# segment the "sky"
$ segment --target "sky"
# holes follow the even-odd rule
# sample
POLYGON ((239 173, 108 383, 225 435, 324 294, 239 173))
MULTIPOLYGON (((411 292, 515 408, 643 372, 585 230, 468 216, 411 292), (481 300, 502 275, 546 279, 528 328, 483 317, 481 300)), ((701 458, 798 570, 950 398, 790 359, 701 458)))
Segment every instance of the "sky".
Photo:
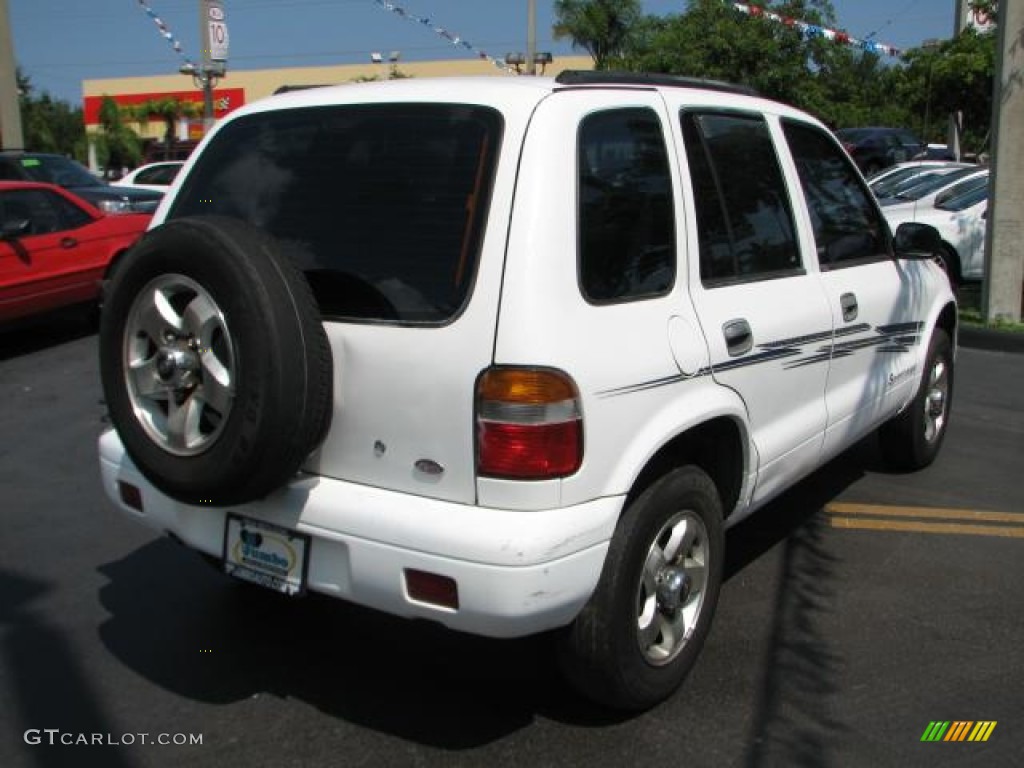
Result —
MULTIPOLYGON (((227 87, 231 70, 361 63, 369 61, 371 52, 400 51, 402 60, 431 60, 473 57, 474 53, 454 46, 424 24, 410 22, 376 0, 223 0, 230 36, 227 87)), ((80 105, 83 79, 174 74, 183 62, 138 0, 7 0, 16 60, 37 91, 80 105)), ((508 52, 526 50, 528 0, 387 0, 391 4, 447 30, 493 58, 501 58, 508 52)), ((926 39, 951 37, 954 28, 955 0, 832 0, 838 20, 837 27, 857 39, 867 38, 902 49, 918 46, 926 39)), ((182 47, 183 54, 194 61, 199 59, 199 0, 144 0, 182 47)), ((554 41, 552 0, 537 0, 537 50, 552 52, 556 56, 573 54, 569 41, 554 41)), ((646 14, 664 15, 682 12, 687 0, 648 0, 641 3, 646 14)), ((182 75, 183 90, 192 82, 182 75)))

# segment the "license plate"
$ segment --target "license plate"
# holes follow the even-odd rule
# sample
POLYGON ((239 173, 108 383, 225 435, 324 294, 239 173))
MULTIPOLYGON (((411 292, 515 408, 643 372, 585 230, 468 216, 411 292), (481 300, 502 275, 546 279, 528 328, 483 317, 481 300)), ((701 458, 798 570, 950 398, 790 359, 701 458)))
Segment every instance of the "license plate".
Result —
POLYGON ((309 543, 308 536, 266 522, 229 514, 226 521, 223 558, 225 572, 230 575, 288 595, 299 595, 305 592, 309 543))

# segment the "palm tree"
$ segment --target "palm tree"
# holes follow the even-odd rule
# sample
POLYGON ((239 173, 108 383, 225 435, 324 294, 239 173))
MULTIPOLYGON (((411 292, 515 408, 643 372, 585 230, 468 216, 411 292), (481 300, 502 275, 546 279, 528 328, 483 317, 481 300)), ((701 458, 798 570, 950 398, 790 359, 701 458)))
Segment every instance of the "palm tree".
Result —
POLYGON ((151 99, 141 103, 122 108, 133 120, 141 124, 148 124, 151 119, 157 117, 165 122, 165 130, 163 139, 164 151, 164 159, 171 159, 175 136, 175 127, 178 121, 184 118, 192 118, 201 116, 203 112, 203 106, 196 102, 182 100, 172 97, 151 99))
POLYGON ((622 54, 629 37, 642 17, 640 0, 556 0, 554 6, 556 23, 553 30, 556 38, 570 38, 574 47, 581 47, 588 51, 594 60, 595 69, 605 69, 611 59, 622 54))

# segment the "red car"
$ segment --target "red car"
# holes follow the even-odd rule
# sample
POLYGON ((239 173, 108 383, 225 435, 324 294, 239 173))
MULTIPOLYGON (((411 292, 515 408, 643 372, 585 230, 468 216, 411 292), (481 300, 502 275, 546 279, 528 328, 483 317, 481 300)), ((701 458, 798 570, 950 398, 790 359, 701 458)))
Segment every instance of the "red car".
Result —
POLYGON ((0 323, 36 313, 98 298, 101 281, 110 267, 145 232, 152 214, 106 215, 85 201, 54 185, 28 182, 0 182, 0 323))

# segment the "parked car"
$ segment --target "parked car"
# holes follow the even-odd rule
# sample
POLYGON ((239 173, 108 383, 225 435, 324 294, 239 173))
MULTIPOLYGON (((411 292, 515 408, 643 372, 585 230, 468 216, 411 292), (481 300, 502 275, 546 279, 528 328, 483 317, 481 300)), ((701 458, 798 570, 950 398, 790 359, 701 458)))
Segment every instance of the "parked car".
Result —
POLYGON ((107 215, 57 186, 37 183, 0 181, 0 323, 67 305, 94 300, 98 297, 100 282, 145 230, 151 219, 150 214, 107 215))
POLYGON ((966 178, 936 194, 930 205, 916 204, 890 207, 883 210, 891 227, 896 228, 907 222, 925 223, 935 228, 942 238, 941 262, 955 285, 968 280, 981 280, 984 272, 984 254, 989 188, 987 172, 982 175, 966 178))
POLYGON ((835 137, 815 118, 737 87, 661 76, 566 71, 557 78, 412 79, 295 91, 245 106, 218 123, 109 287, 100 328, 100 369, 113 428, 98 440, 105 493, 127 515, 216 560, 228 574, 292 596, 312 591, 476 634, 508 638, 553 630, 566 677, 584 693, 610 706, 639 710, 671 695, 693 665, 707 636, 723 576, 725 530, 876 428, 890 464, 910 470, 933 462, 948 427, 958 312, 948 281, 932 258, 940 240, 932 227, 908 223, 893 236, 863 179, 835 137))
POLYGON ((859 127, 837 130, 836 134, 847 151, 865 175, 869 176, 884 168, 913 159, 925 150, 925 145, 910 131, 905 129, 881 127, 859 127))
POLYGON ((116 181, 112 182, 113 186, 128 186, 143 189, 165 192, 184 165, 184 161, 168 161, 146 164, 141 166, 129 172, 116 181))
POLYGON ((881 200, 895 194, 906 185, 911 185, 913 181, 927 176, 932 177, 946 174, 959 169, 978 169, 978 166, 964 163, 954 163, 943 161, 918 161, 897 164, 868 177, 868 184, 875 196, 881 200))
POLYGON ((883 209, 895 205, 929 204, 943 191, 964 180, 970 179, 981 180, 976 183, 982 183, 988 178, 988 169, 975 166, 930 170, 892 185, 878 198, 883 209))
POLYGON ((77 195, 105 213, 113 214, 130 213, 153 213, 164 195, 160 192, 129 187, 114 187, 90 173, 88 169, 72 159, 55 154, 13 151, 2 151, 0 155, 0 180, 19 180, 55 184, 77 195))

